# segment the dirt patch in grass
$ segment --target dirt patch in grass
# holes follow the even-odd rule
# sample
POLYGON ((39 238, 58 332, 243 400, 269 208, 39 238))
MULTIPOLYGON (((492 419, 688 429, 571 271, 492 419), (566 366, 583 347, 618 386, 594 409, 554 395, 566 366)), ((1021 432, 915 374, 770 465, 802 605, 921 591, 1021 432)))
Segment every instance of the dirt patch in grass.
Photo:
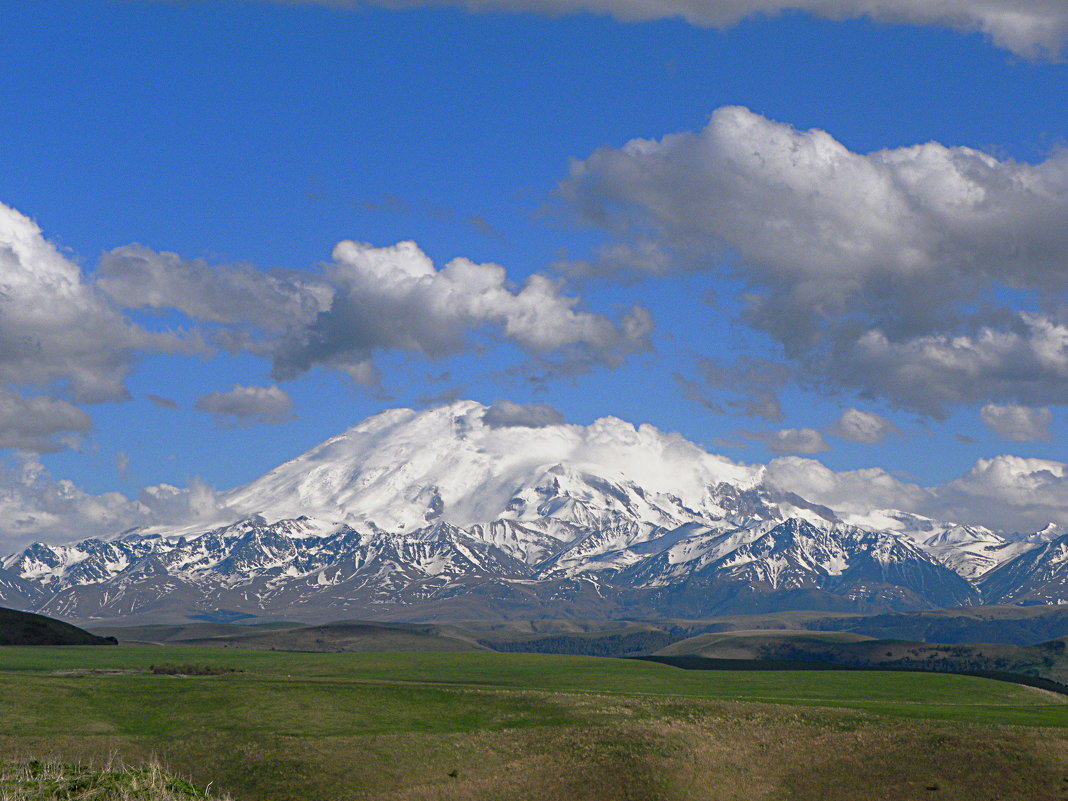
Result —
POLYGON ((152 664, 149 668, 150 672, 157 675, 190 676, 207 676, 222 675, 241 672, 238 668, 207 665, 203 664, 177 664, 165 663, 163 664, 152 664))
POLYGON ((136 669, 129 669, 116 668, 112 669, 81 669, 61 670, 51 671, 50 675, 59 676, 92 676, 125 675, 144 672, 142 670, 136 669))

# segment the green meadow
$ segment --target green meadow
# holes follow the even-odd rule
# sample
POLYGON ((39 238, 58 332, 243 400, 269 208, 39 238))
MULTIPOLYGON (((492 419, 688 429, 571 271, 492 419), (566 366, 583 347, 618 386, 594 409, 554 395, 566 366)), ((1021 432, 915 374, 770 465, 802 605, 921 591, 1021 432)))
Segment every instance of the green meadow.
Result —
POLYGON ((576 799, 731 799, 1068 798, 1068 698, 1008 683, 942 674, 829 671, 771 672, 687 671, 648 662, 587 657, 489 653, 297 653, 213 647, 0 647, 0 758, 47 759, 86 764, 118 759, 130 764, 158 763, 199 786, 238 799, 576 799))

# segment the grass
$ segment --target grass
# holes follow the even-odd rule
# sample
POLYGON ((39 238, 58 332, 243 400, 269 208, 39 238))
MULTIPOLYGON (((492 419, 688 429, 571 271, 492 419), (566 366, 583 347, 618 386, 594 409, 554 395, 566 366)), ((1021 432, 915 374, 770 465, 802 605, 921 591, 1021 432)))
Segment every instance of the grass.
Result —
POLYGON ((140 767, 109 763, 102 767, 61 763, 56 761, 25 760, 0 763, 0 798, 4 801, 209 801, 216 797, 187 781, 167 773, 155 761, 140 767))
POLYGON ((724 799, 1029 798, 1068 798, 1068 707, 1061 698, 1027 688, 982 679, 936 674, 820 672, 751 673, 684 671, 651 663, 578 657, 494 653, 302 654, 224 649, 123 647, 0 649, 0 758, 43 756, 79 763, 114 752, 138 765, 156 756, 171 770, 244 799, 568 799, 724 799), (208 675, 158 675, 150 667, 165 661, 202 667, 208 675))

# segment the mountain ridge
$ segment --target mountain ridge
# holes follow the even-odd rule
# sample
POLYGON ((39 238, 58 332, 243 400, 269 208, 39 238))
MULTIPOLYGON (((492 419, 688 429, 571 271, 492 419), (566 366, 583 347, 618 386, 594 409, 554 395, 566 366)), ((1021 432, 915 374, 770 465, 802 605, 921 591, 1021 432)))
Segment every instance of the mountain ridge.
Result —
POLYGON ((223 496, 225 513, 215 521, 157 527, 60 546, 38 543, 0 560, 0 600, 73 620, 160 620, 219 613, 312 620, 344 616, 421 619, 436 615, 559 616, 649 615, 682 616, 805 608, 845 611, 903 611, 1012 601, 1056 603, 1063 598, 1068 572, 1057 529, 1040 532, 1029 541, 1013 541, 990 530, 892 512, 898 530, 869 526, 791 493, 771 490, 763 482, 765 469, 709 454, 680 436, 606 417, 590 425, 492 425, 482 404, 464 401, 421 412, 401 408, 376 415, 223 496))

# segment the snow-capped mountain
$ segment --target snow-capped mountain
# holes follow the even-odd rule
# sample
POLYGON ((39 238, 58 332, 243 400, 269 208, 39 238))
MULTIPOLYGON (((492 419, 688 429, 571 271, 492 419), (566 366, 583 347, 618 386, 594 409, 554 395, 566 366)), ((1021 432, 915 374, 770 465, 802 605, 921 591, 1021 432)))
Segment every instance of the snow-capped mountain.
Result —
POLYGON ((194 616, 426 618, 524 616, 704 615, 783 608, 859 610, 916 609, 990 602, 1020 591, 993 577, 1047 546, 1040 543, 1056 532, 1036 535, 1037 542, 1010 542, 991 531, 887 511, 887 527, 858 526, 794 494, 770 492, 763 484, 764 469, 710 455, 680 436, 606 417, 589 425, 494 425, 481 404, 462 402, 426 411, 392 410, 375 416, 223 497, 224 512, 213 522, 138 531, 60 546, 37 543, 0 561, 0 598, 7 604, 76 620, 174 620, 194 616))
POLYGON ((920 543, 924 550, 938 558, 942 562, 968 580, 977 580, 998 566, 1033 547, 1033 543, 1023 540, 1009 541, 991 530, 981 526, 954 525, 947 528, 941 528, 920 543))
POLYGON ((981 581, 984 592, 1009 602, 1015 603, 1068 604, 1068 535, 1063 535, 1024 552, 984 576, 981 581))
POLYGON ((722 513, 707 488, 722 483, 746 489, 759 484, 762 470, 707 453, 680 436, 663 433, 648 425, 637 427, 616 418, 602 418, 591 425, 495 426, 484 421, 487 408, 469 400, 423 412, 401 409, 380 413, 224 497, 227 505, 241 515, 260 514, 270 520, 303 515, 393 532, 414 530, 440 518, 462 527, 502 519, 532 521, 551 516, 566 522, 569 515, 582 516, 581 504, 596 501, 606 510, 631 512, 651 521, 722 513), (561 498, 556 507, 546 506, 549 496, 561 498))

